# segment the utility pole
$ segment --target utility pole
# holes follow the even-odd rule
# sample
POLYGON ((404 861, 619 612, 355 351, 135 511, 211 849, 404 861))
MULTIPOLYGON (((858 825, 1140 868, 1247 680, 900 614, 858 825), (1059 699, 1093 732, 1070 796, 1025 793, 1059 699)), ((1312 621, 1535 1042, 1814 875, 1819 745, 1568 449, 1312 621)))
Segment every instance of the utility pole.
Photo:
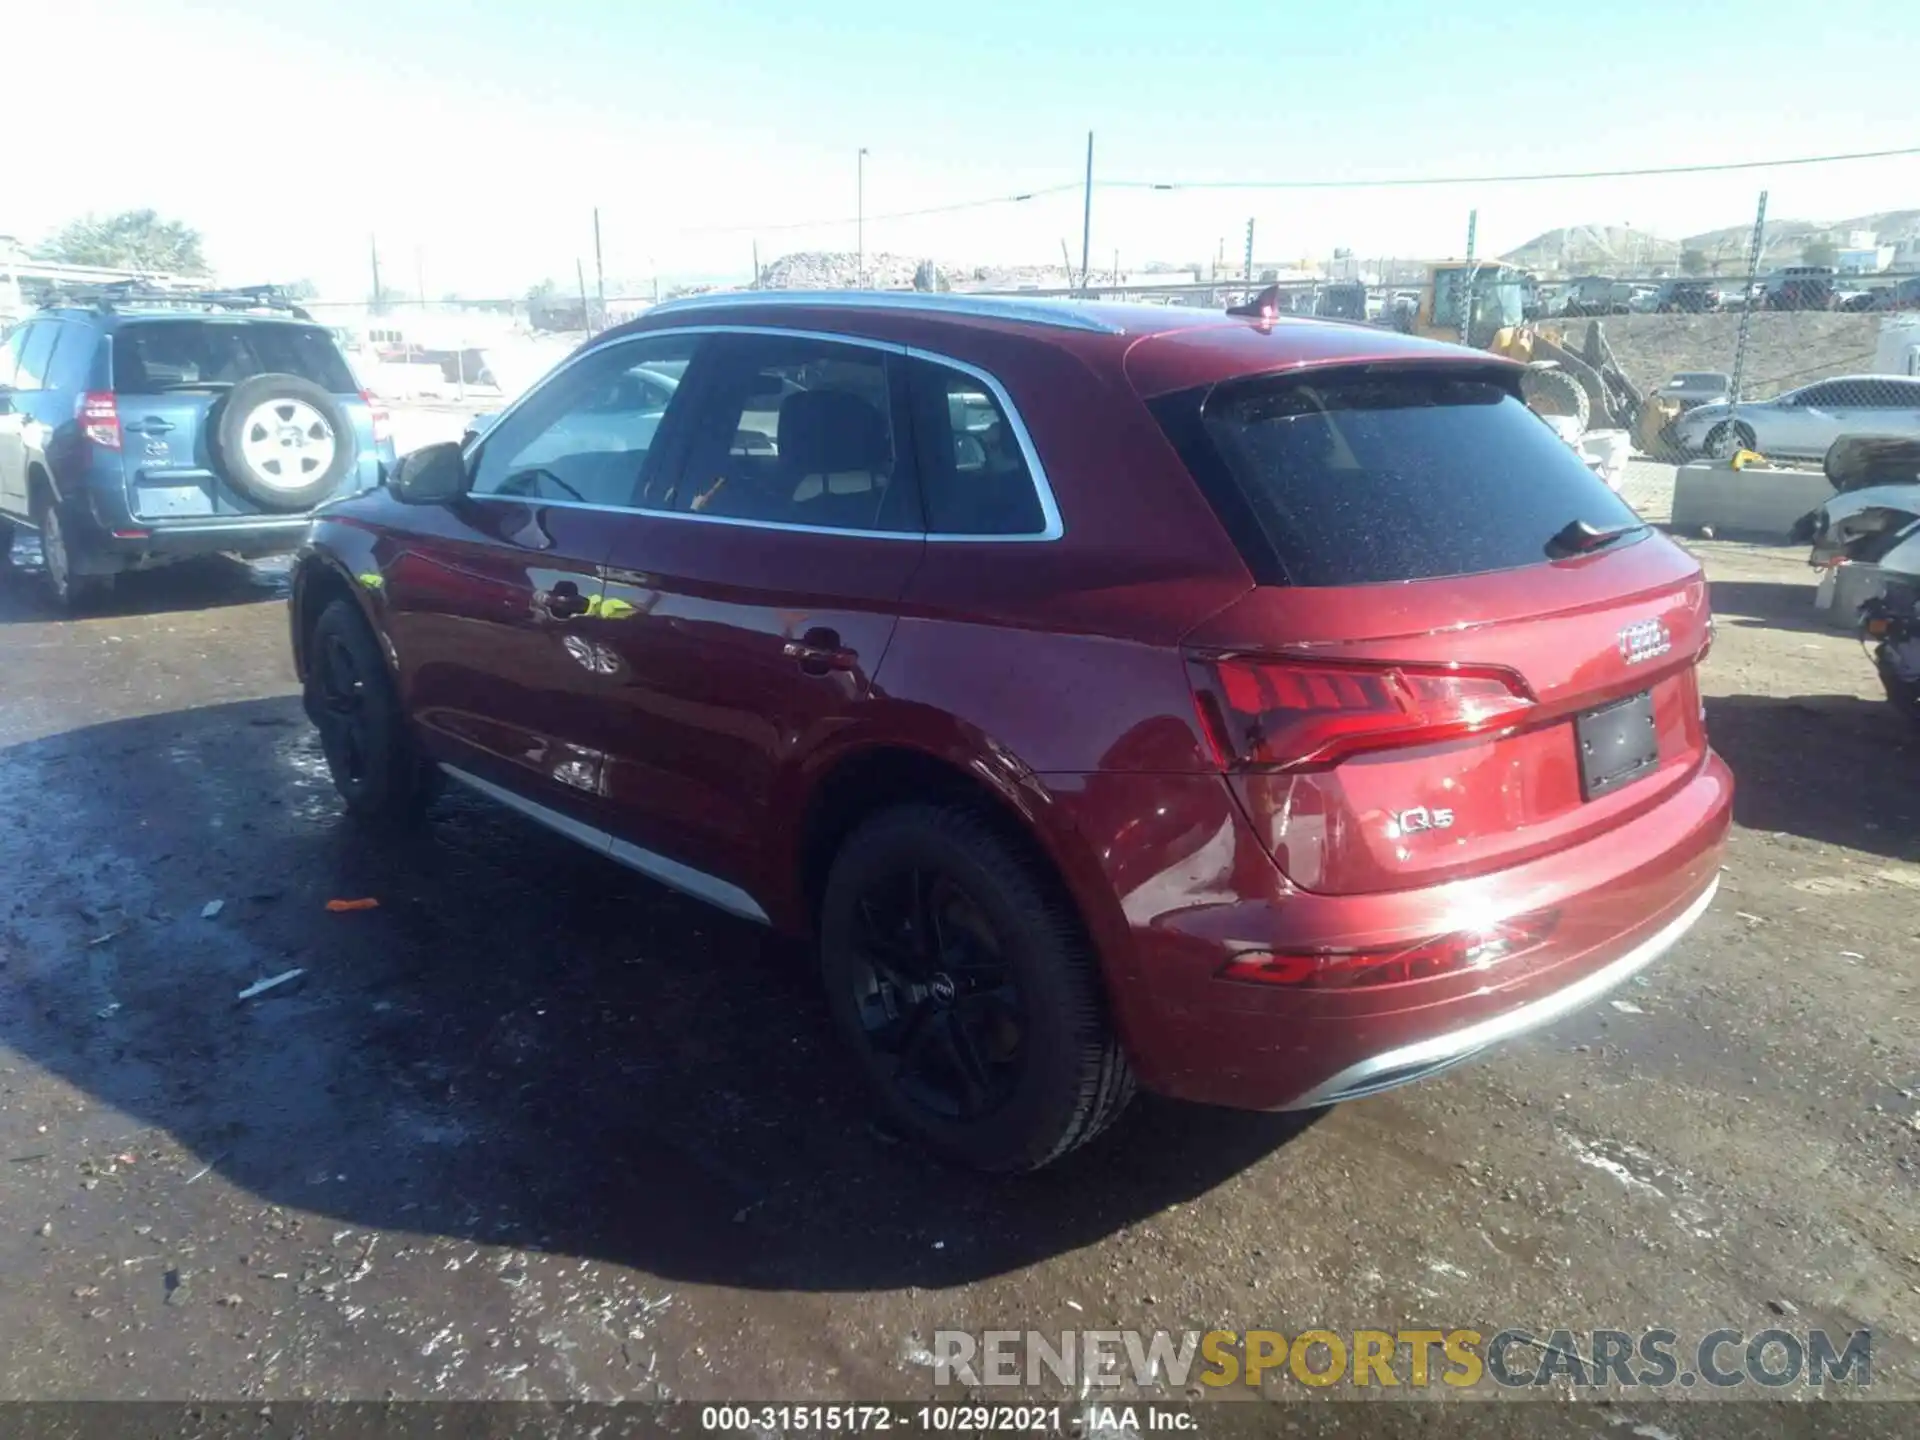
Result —
POLYGON ((375 314, 383 313, 383 302, 377 245, 377 237, 370 235, 370 251, 372 274, 372 309, 375 314))
POLYGON ((584 276, 583 262, 577 256, 576 261, 577 278, 582 308, 583 323, 587 332, 590 336, 594 332, 593 318, 589 310, 588 292, 584 276))
POLYGON ((857 151, 857 249, 856 288, 864 288, 864 163, 869 148, 862 146, 857 151))
POLYGON ((1745 295, 1737 338, 1729 396, 1728 433, 1732 433, 1731 421, 1736 416, 1741 397, 1758 269, 1765 243, 1764 228, 1769 192, 1763 190, 1759 196, 1746 273, 1745 295))
POLYGON ((604 324, 606 313, 606 300, 602 254, 600 216, 598 208, 594 206, 593 215, 594 248, 596 263, 596 290, 601 320, 604 324))
POLYGON ((1467 264, 1462 293, 1459 327, 1459 344, 1470 345, 1470 324, 1474 286, 1476 276, 1475 253, 1477 234, 1477 209, 1470 210, 1465 257, 1467 264))
POLYGON ((1253 280, 1253 268, 1255 221, 1251 217, 1247 223, 1245 250, 1244 281, 1250 290, 1253 280))
POLYGON ((1087 145, 1083 210, 1083 243, 1081 273, 1081 289, 1085 291, 1090 275, 1090 233, 1093 172, 1094 135, 1090 129, 1087 139, 1087 145))
POLYGON ((424 279, 424 254, 423 247, 416 246, 416 280, 417 294, 420 304, 420 310, 424 313, 428 297, 424 279))
POLYGON ((761 279, 762 273, 758 255, 757 239, 755 239, 752 246, 753 256, 753 281, 752 288, 757 289, 761 287, 761 279))

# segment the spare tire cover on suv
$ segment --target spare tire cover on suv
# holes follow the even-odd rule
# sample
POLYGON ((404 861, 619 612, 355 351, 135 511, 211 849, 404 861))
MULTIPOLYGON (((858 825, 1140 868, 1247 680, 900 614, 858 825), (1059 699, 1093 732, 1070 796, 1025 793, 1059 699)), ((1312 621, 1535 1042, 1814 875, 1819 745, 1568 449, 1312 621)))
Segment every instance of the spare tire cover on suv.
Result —
POLYGON ((338 401, 320 386, 293 374, 267 373, 240 382, 225 396, 217 429, 217 454, 229 483, 267 510, 302 511, 330 496, 355 459, 354 433, 338 401))

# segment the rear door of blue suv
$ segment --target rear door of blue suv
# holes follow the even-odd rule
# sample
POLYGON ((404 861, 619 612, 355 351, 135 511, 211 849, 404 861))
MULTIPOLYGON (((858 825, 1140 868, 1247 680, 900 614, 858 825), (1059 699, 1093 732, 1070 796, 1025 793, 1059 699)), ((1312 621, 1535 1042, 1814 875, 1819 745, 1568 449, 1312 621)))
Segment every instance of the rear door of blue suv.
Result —
MULTIPOLYGON (((8 397, 31 414, 18 447, 0 441, 0 509, 39 528, 49 581, 63 607, 77 608, 105 593, 118 573, 213 553, 258 557, 295 549, 316 505, 379 485, 395 457, 384 414, 359 388, 329 332, 303 319, 209 311, 66 309, 41 312, 30 325, 59 327, 62 339, 42 388, 8 397)), ((31 358, 41 343, 29 335, 20 353, 31 358)))

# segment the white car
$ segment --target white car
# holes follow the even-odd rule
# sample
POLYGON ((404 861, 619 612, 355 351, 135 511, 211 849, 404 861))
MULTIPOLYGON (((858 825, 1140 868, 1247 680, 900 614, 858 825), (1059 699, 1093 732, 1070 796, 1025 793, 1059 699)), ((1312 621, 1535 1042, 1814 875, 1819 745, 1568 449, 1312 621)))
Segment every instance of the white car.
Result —
POLYGON ((1736 409, 1726 402, 1705 404, 1690 410, 1672 424, 1675 439, 1689 451, 1719 458, 1744 447, 1771 456, 1816 458, 1824 456, 1833 443, 1844 435, 1865 434, 1920 438, 1920 377, 1861 375, 1826 379, 1768 400, 1742 403, 1736 409))

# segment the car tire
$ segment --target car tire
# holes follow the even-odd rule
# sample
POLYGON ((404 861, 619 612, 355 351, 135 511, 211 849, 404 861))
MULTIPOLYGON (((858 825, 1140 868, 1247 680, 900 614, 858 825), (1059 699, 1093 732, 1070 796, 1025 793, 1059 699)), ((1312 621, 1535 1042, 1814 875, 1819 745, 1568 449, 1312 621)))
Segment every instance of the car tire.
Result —
POLYGON ((1522 395, 1527 406, 1538 415, 1575 418, 1582 433, 1587 429, 1591 418, 1591 401, 1585 389, 1575 377, 1564 370, 1535 366, 1523 371, 1520 378, 1522 395))
POLYGON ((115 574, 76 573, 75 567, 78 562, 62 505, 42 490, 34 505, 34 521, 40 537, 43 565, 54 602, 63 613, 82 614, 104 602, 114 589, 115 574))
POLYGON ((354 432, 339 402, 322 387, 294 374, 268 373, 239 382, 222 401, 214 437, 222 472, 231 485, 266 510, 285 512, 305 511, 333 494, 357 457, 354 432), (312 456, 317 468, 308 473, 300 456, 306 447, 275 447, 272 426, 298 429, 304 437, 327 444, 324 463, 312 456))
POLYGON ((1875 655, 1876 669, 1890 704, 1910 724, 1920 728, 1920 682, 1904 679, 1895 665, 1886 645, 1882 643, 1876 647, 1875 655))
POLYGON ((881 812, 862 824, 840 848, 829 874, 820 915, 821 966, 831 1009, 886 1114, 896 1126, 937 1153, 978 1169, 1002 1173, 1035 1170, 1094 1138, 1119 1114, 1134 1092, 1133 1074, 1108 1020, 1097 962, 1076 912, 1039 867, 982 814, 960 806, 907 805, 881 812))
POLYGON ((1741 422, 1721 422, 1713 427, 1706 436, 1702 453, 1709 458, 1718 459, 1728 458, 1739 450, 1757 450, 1757 439, 1751 427, 1741 422))
POLYGON ((349 600, 335 599, 322 610, 305 643, 305 707, 316 726, 332 780, 352 819, 378 827, 399 827, 421 818, 435 790, 434 774, 416 748, 377 639, 367 621, 349 600))
POLYGON ((0 517, 0 572, 11 568, 13 546, 16 536, 16 530, 12 521, 0 517))

